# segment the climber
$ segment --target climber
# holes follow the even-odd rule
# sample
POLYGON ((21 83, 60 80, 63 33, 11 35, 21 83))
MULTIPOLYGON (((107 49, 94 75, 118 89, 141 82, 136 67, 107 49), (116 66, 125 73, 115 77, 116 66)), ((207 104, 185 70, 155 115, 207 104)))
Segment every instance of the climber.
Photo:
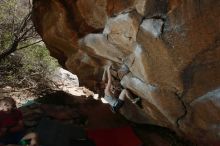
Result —
POLYGON ((113 112, 117 112, 123 105, 124 103, 125 97, 129 98, 133 102, 137 102, 137 99, 132 100, 133 98, 130 92, 126 89, 124 89, 120 90, 119 88, 112 85, 112 78, 111 73, 110 71, 111 67, 110 65, 107 69, 106 74, 107 72, 107 77, 108 79, 107 84, 104 91, 105 95, 104 98, 108 103, 110 105, 113 112), (116 98, 117 97, 119 98, 116 98))
POLYGON ((26 134, 25 132, 22 115, 21 111, 16 108, 16 103, 13 98, 7 97, 5 97, 0 99, 0 146, 8 145, 15 146, 20 145, 24 143, 29 143, 30 146, 38 146, 37 135, 37 134, 33 132, 31 133, 26 134))

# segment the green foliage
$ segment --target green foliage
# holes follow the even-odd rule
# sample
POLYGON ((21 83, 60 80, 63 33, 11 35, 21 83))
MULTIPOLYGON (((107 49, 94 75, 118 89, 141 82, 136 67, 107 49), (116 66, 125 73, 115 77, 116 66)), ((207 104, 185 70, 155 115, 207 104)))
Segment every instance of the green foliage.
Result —
POLYGON ((22 68, 22 69, 24 73, 37 72, 41 72, 44 76, 47 75, 48 75, 55 70, 58 66, 58 64, 56 60, 50 56, 48 51, 44 45, 35 45, 30 48, 23 49, 18 52, 22 56, 23 56, 21 61, 23 65, 22 68))
POLYGON ((12 11, 16 10, 15 9, 16 4, 16 0, 4 0, 0 2, 0 20, 5 21, 6 21, 10 19, 9 17, 13 17, 13 15, 9 15, 13 13, 12 11))
POLYGON ((16 0, 6 0, 8 1, 4 1, 0 2, 0 41, 0 51, 5 48, 8 47, 11 42, 11 38, 13 37, 13 31, 14 27, 18 21, 15 18, 15 12, 16 0))
MULTIPOLYGON (((24 0, 1 0, 0 3, 0 21, 1 19, 0 23, 5 23, 9 24, 12 23, 16 24, 20 23, 22 19, 30 10, 30 8, 24 5, 22 1, 26 1, 24 0)), ((27 1, 26 2, 27 4, 27 1)))
POLYGON ((2 58, 0 58, 0 87, 10 86, 20 88, 35 88, 36 92, 40 87, 42 88, 46 87, 49 81, 47 77, 59 66, 56 60, 49 56, 49 52, 43 44, 36 44, 40 39, 36 33, 30 18, 30 8, 27 0, 0 0, 0 55, 2 55, 2 58), (14 48, 11 46, 15 46, 14 48))
POLYGON ((9 56, 4 60, 0 62, 0 87, 8 86, 19 87, 23 87, 38 86, 38 84, 46 84, 45 81, 46 81, 48 76, 50 76, 53 72, 59 65, 57 61, 58 60, 56 60, 50 56, 48 51, 44 45, 35 45, 30 48, 26 48, 16 52, 13 54, 9 56))
POLYGON ((28 2, 24 0, 0 0, 0 52, 4 49, 9 48, 12 43, 14 39, 15 34, 17 34, 18 36, 19 29, 25 16, 31 11, 29 6, 23 5, 28 2))

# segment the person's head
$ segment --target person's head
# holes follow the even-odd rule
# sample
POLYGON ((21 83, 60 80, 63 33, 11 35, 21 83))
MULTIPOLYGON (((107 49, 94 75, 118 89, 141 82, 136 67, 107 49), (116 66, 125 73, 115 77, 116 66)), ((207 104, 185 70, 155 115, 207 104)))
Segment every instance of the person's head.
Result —
POLYGON ((12 111, 15 107, 16 109, 16 103, 13 98, 7 97, 3 97, 5 98, 0 99, 0 111, 8 112, 12 111))
POLYGON ((121 92, 121 88, 120 88, 116 86, 112 85, 110 88, 111 91, 114 96, 119 96, 121 92))

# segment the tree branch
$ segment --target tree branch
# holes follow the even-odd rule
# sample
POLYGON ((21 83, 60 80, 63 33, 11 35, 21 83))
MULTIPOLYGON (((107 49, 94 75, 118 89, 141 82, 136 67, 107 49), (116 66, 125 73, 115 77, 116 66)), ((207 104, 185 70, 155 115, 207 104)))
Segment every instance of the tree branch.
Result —
POLYGON ((4 50, 0 55, 0 61, 4 59, 9 55, 15 51, 16 51, 19 41, 20 40, 15 39, 12 44, 9 48, 4 50))
POLYGON ((38 41, 33 43, 19 48, 16 50, 19 50, 29 47, 38 43, 42 42, 42 40, 40 40, 38 41))
POLYGON ((17 33, 21 33, 25 28, 25 26, 26 28, 29 21, 30 23, 30 20, 32 12, 29 12, 23 19, 21 23, 20 22, 19 32, 17 33))
POLYGON ((19 49, 19 50, 25 48, 26 48, 33 45, 38 43, 42 41, 42 40, 36 42, 31 44, 29 44, 25 46, 18 48, 19 43, 29 40, 34 36, 36 35, 34 28, 34 27, 31 22, 31 16, 32 12, 29 12, 23 19, 17 29, 17 31, 15 31, 15 28, 14 17, 12 21, 13 28, 12 28, 14 32, 12 33, 14 34, 13 38, 10 39, 13 40, 12 43, 8 49, 3 49, 2 53, 1 51, 0 54, 0 61, 5 58, 12 53, 19 49))

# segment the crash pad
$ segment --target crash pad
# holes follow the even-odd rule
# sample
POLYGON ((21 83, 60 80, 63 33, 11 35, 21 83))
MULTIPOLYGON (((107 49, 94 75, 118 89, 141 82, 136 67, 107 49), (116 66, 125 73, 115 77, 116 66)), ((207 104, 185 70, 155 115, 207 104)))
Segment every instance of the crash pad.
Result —
POLYGON ((88 138, 92 139, 95 142, 96 146, 142 146, 142 143, 137 136, 136 136, 131 127, 127 126, 125 127, 114 128, 96 129, 88 129, 86 130, 88 138))
MULTIPOLYGON (((69 124, 64 124, 58 121, 45 118, 46 119, 42 119, 36 129, 36 132, 39 134, 40 144, 44 146, 72 146, 72 143, 77 142, 77 140, 85 140, 87 139, 86 133, 83 128, 69 124)), ((80 141, 78 141, 79 144, 80 141)), ((82 142, 83 144, 83 141, 82 142)))

